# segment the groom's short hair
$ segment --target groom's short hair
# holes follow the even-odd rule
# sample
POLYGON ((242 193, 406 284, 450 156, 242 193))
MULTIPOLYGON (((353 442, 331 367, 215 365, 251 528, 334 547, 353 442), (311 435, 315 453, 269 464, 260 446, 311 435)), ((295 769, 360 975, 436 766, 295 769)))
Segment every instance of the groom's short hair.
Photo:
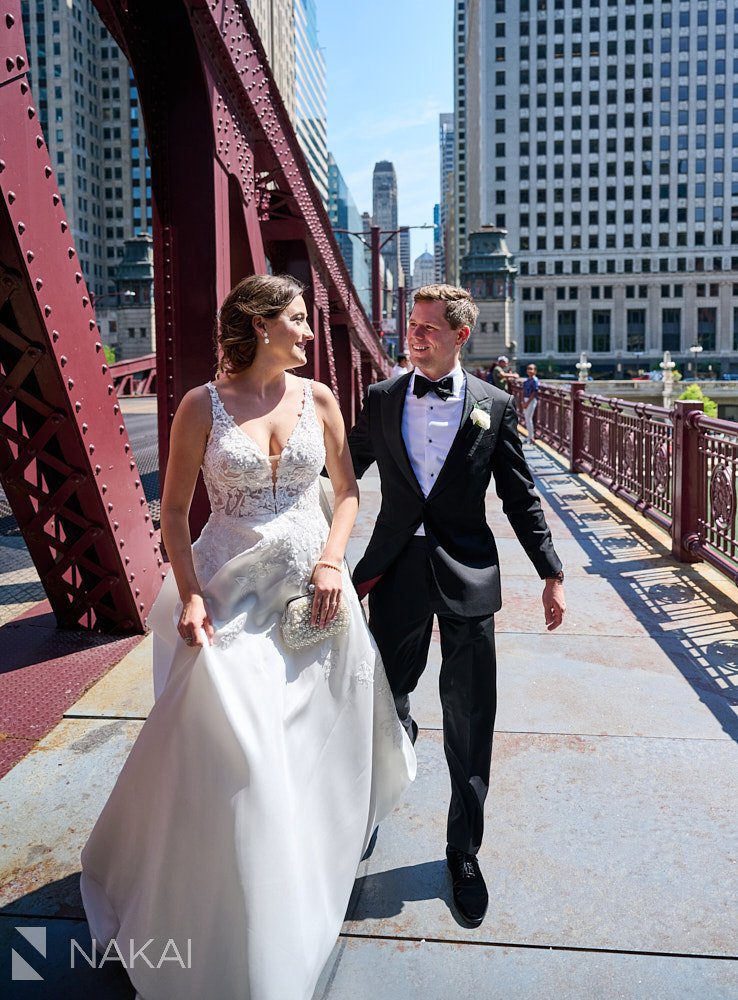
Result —
POLYGON ((467 325, 471 330, 477 321, 479 310, 474 301, 471 294, 465 289, 456 286, 445 284, 431 284, 419 288, 414 295, 414 302, 423 301, 446 301, 445 317, 451 328, 457 330, 467 325))

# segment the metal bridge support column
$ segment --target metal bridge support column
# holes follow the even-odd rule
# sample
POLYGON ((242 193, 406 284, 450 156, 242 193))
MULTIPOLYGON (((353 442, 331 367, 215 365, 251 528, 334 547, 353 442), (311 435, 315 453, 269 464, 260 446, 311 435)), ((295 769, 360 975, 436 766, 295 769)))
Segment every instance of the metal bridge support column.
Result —
POLYGON ((347 429, 351 428, 355 422, 358 408, 355 389, 355 381, 352 368, 352 355, 350 338, 348 329, 345 325, 334 324, 331 329, 331 333, 335 362, 335 366, 338 389, 338 399, 347 429))
POLYGON ((586 387, 584 382, 574 382, 571 386, 571 424, 569 438, 570 447, 569 464, 570 471, 574 473, 581 471, 581 455, 583 440, 583 417, 581 404, 586 387))
POLYGON ((0 348, 0 479, 60 626, 116 632, 143 631, 145 618, 159 587, 163 570, 157 540, 96 324, 92 303, 80 266, 27 79, 27 61, 19 2, 10 2, 0 23, 0 348))
POLYGON ((681 562, 692 563, 700 561, 692 552, 689 545, 699 538, 698 520, 700 509, 701 478, 698 473, 699 467, 699 429, 691 423, 690 414, 704 410, 703 402, 677 401, 672 412, 673 427, 672 454, 673 469, 672 478, 672 555, 681 562))

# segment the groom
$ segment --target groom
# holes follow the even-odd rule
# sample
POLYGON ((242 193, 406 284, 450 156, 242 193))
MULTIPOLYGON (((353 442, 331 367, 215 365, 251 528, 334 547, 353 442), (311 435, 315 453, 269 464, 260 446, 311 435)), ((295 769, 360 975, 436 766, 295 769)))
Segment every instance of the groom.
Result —
POLYGON ((401 721, 414 742, 419 728, 410 715, 410 696, 425 669, 435 615, 438 619, 442 657, 440 684, 445 752, 452 786, 447 828, 447 862, 451 874, 455 907, 468 925, 479 926, 487 909, 488 894, 476 857, 482 841, 484 801, 488 790, 496 699, 494 616, 501 606, 499 561, 494 538, 485 518, 485 496, 492 475, 504 512, 544 584, 543 603, 548 630, 560 626, 565 610, 562 571, 521 446, 512 396, 462 370, 458 358, 479 313, 468 291, 448 285, 429 285, 416 291, 408 331, 409 358, 415 370, 369 387, 359 419, 348 438, 357 479, 376 461, 380 475, 382 504, 371 539, 353 575, 359 595, 369 594, 369 625, 380 651, 401 721))

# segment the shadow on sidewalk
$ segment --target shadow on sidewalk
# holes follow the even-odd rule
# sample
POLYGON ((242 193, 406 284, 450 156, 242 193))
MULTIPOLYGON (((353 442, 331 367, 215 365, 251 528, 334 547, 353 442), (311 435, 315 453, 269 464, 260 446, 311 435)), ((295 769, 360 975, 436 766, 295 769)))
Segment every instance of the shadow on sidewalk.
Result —
POLYGON ((606 580, 682 675, 729 736, 738 742, 738 608, 725 594, 705 580, 689 565, 676 562, 667 548, 630 520, 579 477, 539 462, 533 466, 539 492, 564 523, 591 561, 588 573, 606 580))
POLYGON ((92 955, 92 944, 79 893, 79 876, 77 872, 27 893, 0 909, 0 982, 4 983, 3 1000, 36 1000, 40 997, 66 998, 103 997, 107 1000, 133 1000, 135 993, 125 970, 115 958, 101 964, 101 955, 96 956, 94 968, 82 955, 92 955), (19 979, 12 976, 11 956, 13 952, 44 981, 19 979), (17 928, 37 929, 43 927, 45 952, 42 956, 17 928), (74 967, 71 959, 74 950, 74 967))
POLYGON ((345 919, 360 921, 370 919, 381 919, 400 916, 406 903, 439 898, 445 902, 453 915, 451 882, 448 877, 446 861, 440 860, 390 869, 382 872, 367 874, 356 879, 345 919))

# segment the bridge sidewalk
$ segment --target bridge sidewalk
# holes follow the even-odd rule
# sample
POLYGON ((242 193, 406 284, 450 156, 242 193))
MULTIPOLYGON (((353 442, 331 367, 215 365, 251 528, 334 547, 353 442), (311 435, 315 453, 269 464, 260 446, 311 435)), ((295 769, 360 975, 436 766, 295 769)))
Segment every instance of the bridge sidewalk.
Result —
MULTIPOLYGON (((344 928, 314 1000, 440 1000, 444 998, 624 998, 628 1000, 715 1000, 738 996, 738 915, 735 907, 737 840, 735 796, 738 619, 730 588, 703 572, 672 562, 658 533, 604 499, 585 478, 571 476, 541 448, 529 452, 559 553, 567 570, 568 621, 551 636, 542 627, 541 586, 491 493, 488 512, 501 552, 505 606, 497 618, 499 708, 482 864, 490 889, 490 911, 480 929, 462 929, 452 914, 444 857, 448 776, 443 754, 437 683, 440 655, 435 633, 430 663, 414 699, 413 711, 420 724, 418 779, 405 800, 381 829, 374 855, 361 866, 344 928)), ((0 977, 4 997, 133 997, 122 970, 69 970, 69 941, 88 942, 78 889, 79 851, 152 704, 149 640, 143 641, 66 712, 62 721, 0 781, 0 907, 0 977), (20 952, 45 976, 46 994, 37 983, 10 983, 10 947, 20 952), (41 959, 14 928, 26 925, 47 927, 47 960, 41 959)), ((378 498, 376 478, 364 480, 362 512, 349 555, 354 560, 368 537, 378 498)))

